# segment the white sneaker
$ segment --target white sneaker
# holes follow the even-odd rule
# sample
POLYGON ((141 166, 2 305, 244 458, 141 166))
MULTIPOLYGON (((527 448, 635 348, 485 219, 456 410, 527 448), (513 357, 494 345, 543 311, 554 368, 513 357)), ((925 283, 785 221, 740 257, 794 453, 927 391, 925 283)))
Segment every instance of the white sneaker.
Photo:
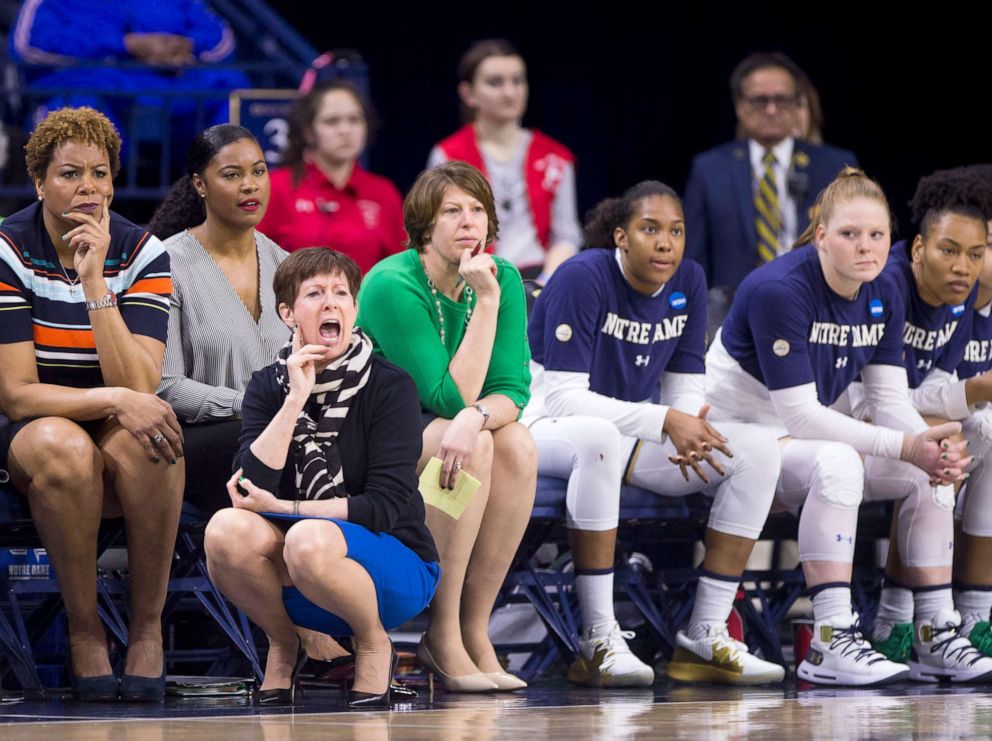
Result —
POLYGON ((601 687, 650 687, 655 679, 654 670, 630 651, 625 639, 631 639, 635 635, 633 631, 622 631, 618 623, 614 622, 611 628, 603 634, 592 637, 585 634, 580 639, 580 652, 568 670, 567 679, 581 685, 601 687))
POLYGON ((913 648, 909 664, 912 679, 923 682, 974 682, 992 680, 992 657, 987 657, 975 648, 969 640, 960 634, 958 630, 962 619, 956 610, 945 609, 940 611, 932 621, 916 622, 914 626, 913 648))
POLYGON ((670 678, 683 682, 749 685, 778 683, 784 680, 785 671, 782 666, 763 660, 750 654, 746 645, 731 638, 728 634, 726 625, 708 626, 706 634, 698 639, 691 639, 684 630, 677 633, 677 648, 667 667, 667 673, 670 678))
POLYGON ((849 617, 839 616, 814 624, 814 632, 807 656, 798 667, 797 674, 800 679, 817 684, 855 686, 876 685, 898 681, 906 678, 910 672, 908 665, 891 661, 883 654, 875 650, 860 631, 856 613, 849 617))

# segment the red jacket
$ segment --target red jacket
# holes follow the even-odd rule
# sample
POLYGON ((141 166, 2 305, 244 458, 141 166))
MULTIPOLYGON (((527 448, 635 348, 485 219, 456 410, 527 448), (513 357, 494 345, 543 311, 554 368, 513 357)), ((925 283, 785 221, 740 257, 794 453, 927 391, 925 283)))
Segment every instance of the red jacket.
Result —
MULTIPOLYGON (((545 250, 549 247, 552 204, 566 165, 574 163, 575 157, 568 148, 536 130, 532 130, 532 137, 524 162, 524 173, 530 206, 538 238, 545 250)), ((468 124, 437 144, 448 159, 463 161, 474 166, 488 177, 481 152, 478 147, 474 126, 468 124)))

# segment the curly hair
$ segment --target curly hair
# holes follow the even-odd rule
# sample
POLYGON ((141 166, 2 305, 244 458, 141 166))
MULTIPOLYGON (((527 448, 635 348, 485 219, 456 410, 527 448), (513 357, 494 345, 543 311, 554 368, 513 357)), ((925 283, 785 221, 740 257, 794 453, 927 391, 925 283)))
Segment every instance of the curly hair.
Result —
POLYGON ((966 172, 974 174, 982 178, 992 187, 992 164, 982 163, 984 164, 978 164, 966 166, 964 169, 966 172))
POLYGON ((681 209, 681 200, 676 191, 669 186, 659 181, 650 180, 640 182, 631 187, 618 198, 607 198, 599 203, 587 213, 583 233, 583 244, 585 248, 605 248, 612 249, 616 247, 614 233, 616 228, 627 228, 637 205, 641 200, 653 196, 666 196, 675 200, 681 209))
POLYGON ((981 220, 985 224, 992 216, 992 185, 982 173, 974 168, 956 168, 937 171, 919 181, 915 194, 909 204, 912 212, 913 223, 917 226, 919 233, 925 237, 942 216, 948 213, 981 220))
POLYGON ((459 188, 478 200, 484 206, 488 219, 487 245, 497 238, 498 222, 492 190, 484 175, 472 165, 455 160, 421 172, 406 197, 403 205, 404 225, 409 236, 408 245, 419 252, 423 252, 433 229, 435 218, 441 206, 445 191, 449 185, 459 188))
POLYGON ((56 150, 59 146, 72 141, 86 143, 102 149, 107 153, 112 176, 116 177, 120 169, 121 139, 115 127, 105 115, 90 107, 71 108, 67 107, 50 112, 38 125, 30 136, 25 146, 25 157, 28 173, 33 180, 43 180, 56 150))

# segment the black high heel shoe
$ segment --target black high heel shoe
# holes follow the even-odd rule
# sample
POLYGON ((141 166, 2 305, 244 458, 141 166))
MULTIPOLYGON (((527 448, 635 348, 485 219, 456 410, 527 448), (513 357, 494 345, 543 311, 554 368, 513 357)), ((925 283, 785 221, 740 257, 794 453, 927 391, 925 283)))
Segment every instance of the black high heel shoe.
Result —
MULTIPOLYGON (((353 653, 348 655, 328 660, 309 658, 305 668, 311 670, 315 680, 323 683, 346 682, 354 678, 355 657, 353 653)), ((419 693, 411 687, 394 681, 391 686, 390 690, 393 698, 400 698, 404 700, 411 700, 419 697, 419 693)))
POLYGON ((70 680, 70 685, 75 699, 82 702, 109 702, 117 700, 119 695, 119 682, 117 677, 113 674, 85 677, 77 677, 72 669, 70 660, 68 672, 70 680))
POLYGON ((390 667, 386 692, 379 694, 351 691, 349 701, 349 708, 359 710, 389 708, 391 704, 393 680, 398 663, 398 655, 391 643, 390 667))
MULTIPOLYGON (((307 660, 307 655, 302 642, 298 637, 298 647, 296 663, 292 672, 289 687, 261 690, 256 693, 255 704, 259 706, 273 706, 294 705, 299 674, 307 660)), ((303 694, 301 689, 300 694, 303 694)))
POLYGON ((121 700, 127 702, 147 702, 160 703, 164 702, 166 687, 166 674, 164 668, 162 674, 158 677, 146 677, 134 675, 124 674, 121 681, 120 690, 121 700))

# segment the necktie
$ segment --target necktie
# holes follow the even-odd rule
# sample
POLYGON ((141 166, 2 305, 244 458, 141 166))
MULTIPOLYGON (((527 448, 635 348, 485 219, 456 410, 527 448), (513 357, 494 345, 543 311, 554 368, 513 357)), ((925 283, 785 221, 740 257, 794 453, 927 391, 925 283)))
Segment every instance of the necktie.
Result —
POLYGON ((755 193, 756 222, 758 265, 771 261, 777 256, 779 237, 782 227, 782 219, 777 186, 774 171, 775 157, 772 151, 767 150, 763 158, 764 170, 755 193))

